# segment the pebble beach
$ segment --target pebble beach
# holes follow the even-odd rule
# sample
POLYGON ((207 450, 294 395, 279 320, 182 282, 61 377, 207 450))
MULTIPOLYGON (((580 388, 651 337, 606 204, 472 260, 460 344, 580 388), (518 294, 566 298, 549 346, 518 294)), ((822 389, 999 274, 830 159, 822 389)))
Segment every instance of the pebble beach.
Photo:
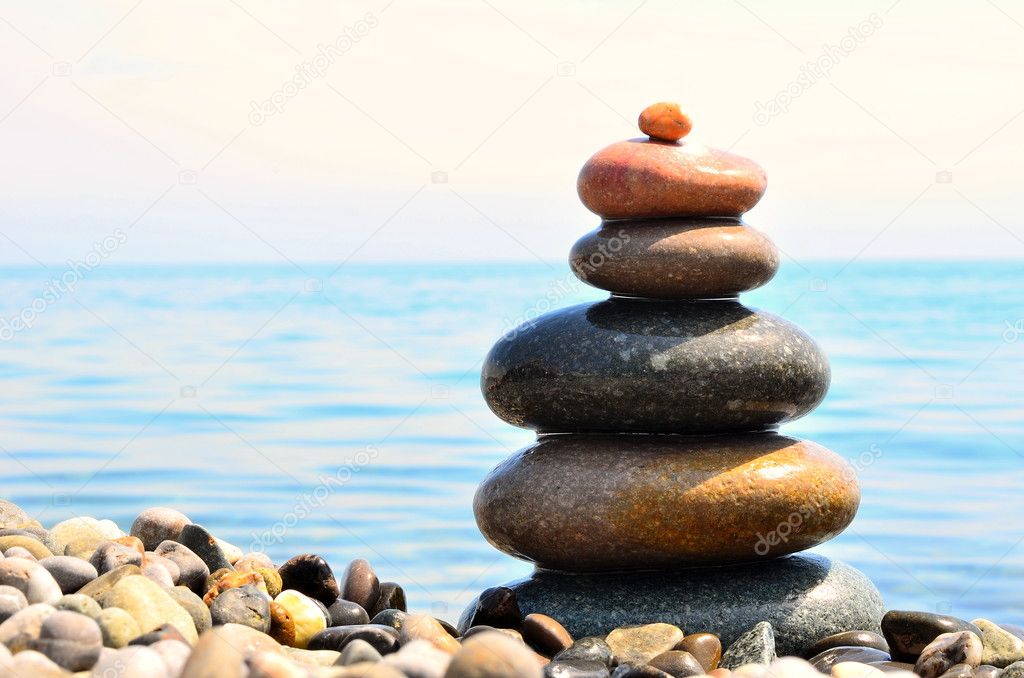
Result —
POLYGON ((927 612, 888 611, 877 629, 852 629, 815 640, 797 656, 778 657, 772 624, 762 620, 724 647, 714 628, 684 628, 657 621, 613 629, 606 634, 574 638, 556 618, 540 613, 524 614, 513 590, 497 586, 483 592, 458 625, 408 609, 401 583, 379 581, 369 561, 358 557, 342 568, 315 554, 299 554, 280 564, 259 552, 247 553, 213 535, 173 508, 145 508, 126 530, 107 520, 79 516, 45 527, 13 503, 0 500, 0 675, 16 678, 70 676, 101 678, 329 678, 333 677, 430 678, 603 678, 712 676, 716 678, 794 678, 830 675, 840 678, 881 678, 885 675, 928 678, 1019 678, 1024 675, 1024 628, 985 619, 966 620, 927 612))

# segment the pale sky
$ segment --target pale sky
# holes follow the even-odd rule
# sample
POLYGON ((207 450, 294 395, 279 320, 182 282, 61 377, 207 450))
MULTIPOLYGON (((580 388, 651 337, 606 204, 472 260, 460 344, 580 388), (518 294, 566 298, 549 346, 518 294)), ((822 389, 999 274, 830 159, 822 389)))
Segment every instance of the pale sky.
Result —
POLYGON ((616 140, 636 136, 635 116, 657 100, 678 100, 694 119, 693 139, 755 158, 768 171, 769 192, 746 220, 769 233, 784 252, 797 259, 1014 258, 1024 255, 1019 160, 1024 134, 1024 1, 856 1, 589 1, 511 0, 324 2, 285 3, 266 0, 17 1, 0 1, 0 184, 0 264, 59 263, 82 258, 111 233, 127 234, 108 260, 123 264, 184 261, 564 260, 572 241, 598 223, 576 199, 575 176, 589 154, 616 140), (302 71, 308 86, 286 92, 286 84, 302 71), (256 115, 252 105, 271 99, 279 106, 256 115), (313 62, 327 45, 336 45, 330 62, 313 62))

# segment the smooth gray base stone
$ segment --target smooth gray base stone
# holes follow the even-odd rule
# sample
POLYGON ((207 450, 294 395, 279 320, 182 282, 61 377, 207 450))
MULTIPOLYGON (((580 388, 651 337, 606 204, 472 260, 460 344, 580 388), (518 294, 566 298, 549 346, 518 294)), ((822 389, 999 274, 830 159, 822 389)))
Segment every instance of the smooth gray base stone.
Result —
MULTIPOLYGON (((778 656, 799 655, 815 641, 831 634, 855 629, 879 632, 884 606, 878 590, 866 576, 844 563, 812 554, 801 554, 761 563, 711 568, 696 568, 671 572, 641 572, 598 574, 572 574, 538 570, 531 577, 507 584, 516 594, 523 614, 544 613, 561 622, 574 638, 596 635, 602 637, 616 627, 665 621, 679 626, 685 633, 710 632, 719 636, 725 648, 760 621, 769 621, 774 629, 778 656)), ((472 601, 460 620, 459 631, 465 631, 476 602, 472 601)))

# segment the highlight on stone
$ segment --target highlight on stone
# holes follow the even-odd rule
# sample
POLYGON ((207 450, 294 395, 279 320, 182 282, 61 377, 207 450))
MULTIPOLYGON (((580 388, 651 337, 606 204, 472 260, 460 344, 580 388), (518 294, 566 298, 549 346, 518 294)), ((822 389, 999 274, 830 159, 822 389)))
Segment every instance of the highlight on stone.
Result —
POLYGON ((692 121, 686 114, 681 111, 679 104, 671 102, 659 102, 649 106, 642 111, 639 117, 638 124, 641 131, 652 139, 673 142, 677 141, 688 135, 692 128, 692 121))

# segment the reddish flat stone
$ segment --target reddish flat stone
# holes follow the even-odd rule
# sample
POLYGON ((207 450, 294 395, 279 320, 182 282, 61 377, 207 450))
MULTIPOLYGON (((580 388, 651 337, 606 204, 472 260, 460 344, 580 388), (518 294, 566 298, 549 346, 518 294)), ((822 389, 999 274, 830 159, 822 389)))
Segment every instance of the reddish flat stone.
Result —
POLYGON ((633 139, 615 143, 599 151, 587 161, 580 173, 577 184, 579 196, 586 207, 606 219, 616 219, 701 216, 717 216, 736 217, 751 209, 761 198, 766 188, 766 175, 758 164, 744 157, 693 143, 675 143, 644 139, 633 139))

